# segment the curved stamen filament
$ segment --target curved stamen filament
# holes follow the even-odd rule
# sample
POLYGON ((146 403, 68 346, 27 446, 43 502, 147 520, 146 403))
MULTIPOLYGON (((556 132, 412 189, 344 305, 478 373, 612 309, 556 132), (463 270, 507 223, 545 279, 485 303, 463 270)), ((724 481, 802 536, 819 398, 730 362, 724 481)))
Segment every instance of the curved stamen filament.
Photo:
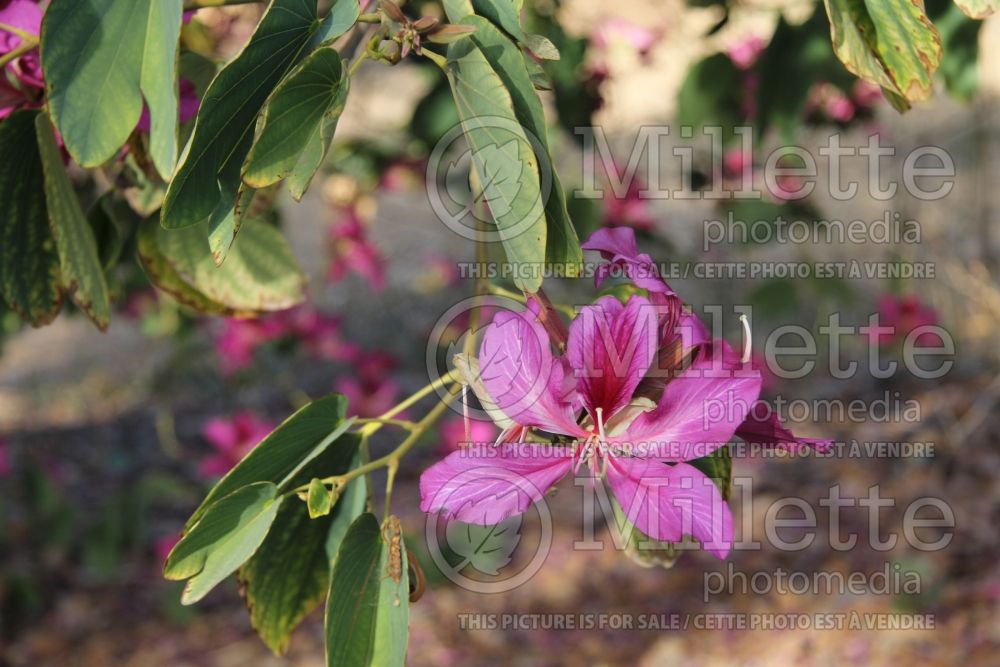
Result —
POLYGON ((745 314, 741 314, 739 318, 744 328, 744 343, 741 361, 742 364, 746 364, 751 359, 752 339, 752 331, 748 320, 745 314))

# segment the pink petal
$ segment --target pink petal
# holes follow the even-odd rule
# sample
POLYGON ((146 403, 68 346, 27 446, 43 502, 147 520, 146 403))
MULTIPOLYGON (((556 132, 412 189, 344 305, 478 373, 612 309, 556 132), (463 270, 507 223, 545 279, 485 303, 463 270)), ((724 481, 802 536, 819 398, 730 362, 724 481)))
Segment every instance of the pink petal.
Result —
POLYGON ((598 287, 610 276, 612 267, 618 269, 621 275, 630 279, 636 286, 652 293, 667 294, 674 294, 673 290, 660 278, 658 270, 649 255, 638 251, 634 230, 628 227, 598 228, 580 248, 600 252, 603 258, 611 262, 607 269, 598 271, 595 277, 595 282, 598 287))
POLYGON ((612 439, 616 443, 630 448, 634 455, 670 461, 688 461, 708 455, 730 440, 759 396, 761 383, 760 372, 747 368, 736 369, 722 365, 721 354, 709 353, 702 355, 680 375, 668 382, 656 409, 639 415, 623 435, 612 439))
POLYGON ((648 300, 639 296, 632 296, 624 307, 614 296, 600 298, 594 305, 582 308, 570 328, 567 356, 576 376, 585 407, 594 415, 598 407, 603 409, 604 419, 609 419, 631 399, 636 387, 649 369, 656 355, 658 342, 656 310, 648 300))
POLYGON ((749 444, 764 447, 770 447, 795 453, 800 453, 813 449, 822 453, 829 451, 834 441, 827 439, 817 439, 796 437, 791 430, 784 426, 779 415, 765 401, 758 401, 748 414, 744 422, 740 425, 735 434, 749 444))
POLYGON ((420 479, 421 510, 425 512, 443 511, 447 518, 482 525, 494 525, 513 515, 523 513, 532 504, 542 499, 546 492, 573 467, 572 449, 534 444, 514 443, 492 447, 472 447, 454 452, 424 472, 420 479))
POLYGON ((572 405, 574 391, 572 377, 568 375, 562 363, 552 355, 548 336, 541 324, 528 313, 502 311, 496 315, 484 334, 480 350, 480 373, 485 389, 503 413, 519 424, 541 428, 550 432, 571 435, 583 434, 582 429, 577 425, 572 405))
POLYGON ((202 436, 217 449, 221 451, 226 451, 234 449, 239 443, 240 438, 237 425, 231 420, 225 418, 217 417, 209 420, 202 428, 202 436))
POLYGON ((732 515, 716 484, 699 470, 685 463, 669 465, 650 459, 611 458, 607 472, 607 481, 626 517, 643 533, 659 541, 679 542, 684 535, 690 535, 701 542, 706 551, 723 560, 728 553, 733 539, 732 515))

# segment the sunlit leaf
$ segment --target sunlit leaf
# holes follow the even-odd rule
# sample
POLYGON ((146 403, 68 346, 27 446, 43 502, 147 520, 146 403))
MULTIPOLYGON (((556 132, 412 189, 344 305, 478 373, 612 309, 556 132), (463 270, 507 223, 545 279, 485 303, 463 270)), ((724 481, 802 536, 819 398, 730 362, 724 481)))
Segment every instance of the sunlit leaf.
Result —
POLYGON ((150 154, 158 171, 166 178, 172 173, 177 153, 178 106, 176 68, 178 41, 182 20, 182 1, 177 0, 52 0, 46 10, 41 37, 41 51, 50 111, 70 155, 83 166, 96 166, 114 156, 137 125, 144 99, 150 111, 150 154))

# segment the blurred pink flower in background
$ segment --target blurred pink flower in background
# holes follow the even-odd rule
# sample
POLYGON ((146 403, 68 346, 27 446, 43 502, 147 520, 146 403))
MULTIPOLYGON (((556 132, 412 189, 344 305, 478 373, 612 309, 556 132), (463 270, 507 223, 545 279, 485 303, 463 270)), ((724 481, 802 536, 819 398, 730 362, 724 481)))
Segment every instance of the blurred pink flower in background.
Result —
POLYGON ((752 158, 752 154, 748 152, 744 152, 741 148, 734 148, 726 151, 723 156, 723 177, 731 179, 742 179, 747 170, 751 170, 753 165, 752 158))
MULTIPOLYGON (((44 80, 38 48, 34 48, 7 63, 0 75, 0 120, 18 108, 38 104, 44 93, 44 80), (13 83, 7 77, 8 72, 13 78, 13 83)), ((34 36, 39 36, 44 11, 35 0, 0 0, 0 22, 34 36)), ((21 37, 9 31, 0 30, 0 55, 5 55, 18 48, 22 43, 21 37)))
POLYGON ((421 274, 417 277, 415 285, 418 290, 424 293, 432 293, 454 286, 459 283, 461 277, 458 264, 455 260, 438 253, 432 253, 427 255, 423 263, 421 274))
MULTIPOLYGON (((878 300, 878 315, 879 329, 890 327, 892 331, 869 331, 869 339, 880 345, 885 345, 898 341, 903 341, 909 333, 921 326, 936 325, 939 320, 937 311, 932 307, 925 304, 914 294, 901 295, 883 294, 878 300)), ((943 344, 939 334, 928 331, 920 334, 916 337, 915 343, 920 346, 939 346, 943 344)))
POLYGON ((765 40, 758 36, 751 36, 729 47, 726 51, 727 55, 736 67, 741 70, 747 70, 755 65, 760 55, 764 50, 766 46, 765 40))
POLYGON ((330 361, 354 360, 358 353, 358 348, 341 337, 341 322, 338 317, 321 313, 309 305, 302 305, 283 311, 277 312, 263 318, 253 319, 225 318, 214 340, 215 347, 224 374, 228 375, 252 365, 257 349, 266 344, 284 338, 292 338, 302 345, 309 353, 318 358, 330 361))
POLYGON ((0 477, 5 477, 11 473, 13 467, 11 461, 8 442, 0 438, 0 477))
POLYGON ((275 424, 267 420, 258 417, 250 411, 242 411, 230 417, 216 417, 209 420, 202 428, 202 437, 213 446, 215 453, 202 461, 199 467, 200 474, 206 478, 215 478, 225 474, 275 428, 275 424))
POLYGON ((377 247, 368 238, 364 223, 355 206, 349 206, 342 209, 342 217, 330 227, 331 262, 327 278, 333 283, 344 279, 350 272, 363 277, 376 292, 382 290, 385 285, 385 261, 377 247))
MULTIPOLYGON (((624 196, 620 197, 616 195, 611 187, 605 187, 604 194, 603 224, 608 227, 630 227, 637 230, 648 232, 652 230, 655 224, 655 219, 650 209, 649 202, 641 197, 641 191, 645 188, 645 184, 637 174, 633 174, 626 185, 627 189, 624 196)), ((625 174, 625 169, 616 163, 611 163, 610 168, 614 170, 616 182, 622 183, 625 174)), ((606 163, 604 167, 606 171, 609 167, 606 163)), ((609 180, 613 176, 607 174, 609 180)))
POLYGON ((599 27, 591 34, 590 41, 592 46, 599 50, 608 50, 620 45, 632 48, 644 59, 648 58, 650 51, 662 37, 662 30, 653 30, 620 17, 613 17, 600 23, 599 27))
POLYGON ((465 419, 459 415, 442 421, 439 429, 441 441, 438 448, 441 455, 445 455, 460 448, 461 444, 470 443, 479 444, 492 443, 496 440, 498 433, 496 426, 491 422, 470 418, 468 438, 466 432, 465 419))
POLYGON ((163 535, 155 539, 153 548, 156 559, 160 563, 164 563, 174 546, 180 541, 181 534, 169 534, 163 535))
POLYGON ((881 88, 875 84, 860 79, 855 82, 851 92, 851 98, 860 113, 871 114, 875 108, 884 98, 881 88))
POLYGON ((349 402, 349 413, 363 418, 380 416, 396 404, 400 391, 399 384, 390 376, 398 365, 397 360, 389 353, 381 351, 359 353, 356 360, 353 373, 339 377, 335 383, 335 390, 345 396, 349 402))
POLYGON ((421 161, 403 157, 399 157, 385 167, 380 177, 378 188, 390 192, 398 192, 414 190, 423 183, 423 165, 421 161))

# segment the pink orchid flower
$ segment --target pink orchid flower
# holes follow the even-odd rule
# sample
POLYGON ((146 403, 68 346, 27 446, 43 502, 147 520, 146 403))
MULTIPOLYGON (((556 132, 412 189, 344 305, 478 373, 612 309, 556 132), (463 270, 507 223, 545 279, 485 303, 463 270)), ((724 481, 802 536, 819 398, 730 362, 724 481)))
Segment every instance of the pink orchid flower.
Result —
POLYGON ((620 17, 613 17, 600 23, 598 28, 591 36, 590 41, 593 47, 597 49, 606 50, 620 44, 635 50, 642 59, 647 59, 651 50, 662 37, 662 30, 653 30, 620 17))
POLYGON ((500 410, 518 424, 574 439, 564 447, 512 442, 491 448, 473 447, 453 453, 425 472, 420 481, 423 511, 443 510, 449 518, 490 525, 525 510, 561 478, 586 463, 594 480, 605 479, 629 520, 641 531, 655 539, 676 542, 689 533, 714 555, 724 559, 732 539, 732 517, 714 481, 686 462, 705 456, 727 443, 759 394, 760 378, 754 370, 734 373, 720 367, 710 355, 701 355, 667 381, 658 403, 635 393, 647 373, 668 370, 655 368, 661 341, 658 310, 647 298, 635 295, 624 305, 613 297, 605 297, 582 309, 570 327, 566 355, 554 357, 548 335, 533 313, 501 312, 484 333, 479 360, 484 388, 500 410), (716 401, 727 408, 709 418, 707 411, 716 401))
MULTIPOLYGON (((619 198, 612 192, 607 193, 604 198, 603 219, 604 225, 610 227, 630 227, 640 231, 651 231, 655 225, 655 220, 650 209, 648 201, 642 198, 641 193, 645 185, 636 174, 629 181, 625 195, 619 198)), ((619 182, 625 172, 621 165, 613 164, 604 168, 614 171, 619 182)))
MULTIPOLYGON (((880 345, 885 345, 904 340, 911 332, 920 327, 936 325, 939 321, 937 310, 923 303, 915 294, 902 295, 884 294, 878 300, 879 326, 868 333, 870 340, 880 345)), ((926 331, 917 335, 915 343, 920 346, 940 346, 942 342, 939 334, 931 331, 926 331)))
POLYGON ((13 468, 9 451, 9 444, 4 440, 0 438, 0 478, 8 476, 11 472, 13 468))
MULTIPOLYGON (((603 229, 597 231, 582 245, 582 249, 598 251, 611 265, 617 268, 638 287, 646 289, 652 302, 666 305, 676 295, 659 276, 658 269, 648 254, 639 253, 632 229, 603 229)), ((769 410, 764 419, 749 414, 747 420, 737 431, 737 436, 761 445, 783 447, 782 443, 794 442, 807 447, 812 446, 820 450, 827 449, 833 441, 795 437, 782 423, 779 414, 769 410)), ((687 355, 689 350, 712 344, 711 336, 702 322, 692 312, 678 316, 676 327, 680 334, 680 344, 660 346, 661 367, 666 366, 663 357, 677 358, 678 353, 687 355)), ((726 342, 720 341, 718 353, 729 368, 736 368, 742 364, 726 342)), ((596 287, 600 287, 609 276, 602 265, 595 274, 596 287)), ((749 362, 753 368, 752 356, 749 362)))
POLYGON ((204 478, 216 478, 225 474, 242 459, 276 427, 274 423, 260 418, 248 411, 243 411, 230 418, 218 417, 210 419, 202 428, 202 437, 215 448, 215 453, 202 461, 199 470, 204 478))
MULTIPOLYGON (((193 83, 183 78, 179 80, 178 92, 179 90, 178 106, 179 122, 182 124, 195 117, 200 105, 200 99, 193 83)), ((136 126, 136 130, 142 133, 149 133, 151 129, 150 123, 151 121, 148 107, 144 103, 141 115, 136 126)))
POLYGON ((360 215, 354 207, 349 207, 344 210, 344 216, 330 228, 331 254, 331 262, 328 274, 328 281, 335 282, 342 280, 350 273, 354 273, 365 279, 375 291, 381 291, 385 286, 385 262, 378 248, 370 240, 360 215))

